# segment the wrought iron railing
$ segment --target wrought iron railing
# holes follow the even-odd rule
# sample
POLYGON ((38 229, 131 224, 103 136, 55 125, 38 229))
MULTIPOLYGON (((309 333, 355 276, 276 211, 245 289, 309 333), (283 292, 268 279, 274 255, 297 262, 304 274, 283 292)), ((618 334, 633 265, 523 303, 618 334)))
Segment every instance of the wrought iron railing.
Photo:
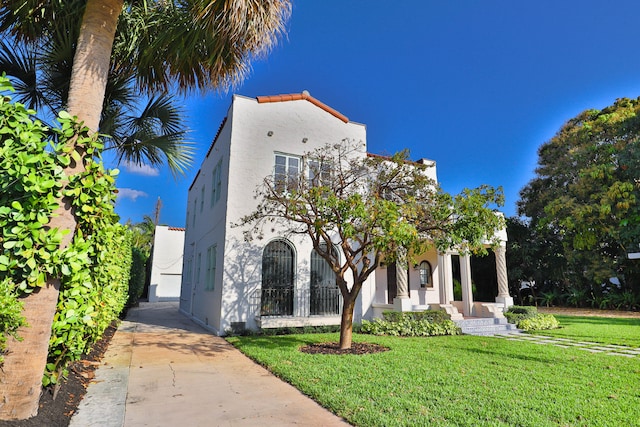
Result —
POLYGON ((261 292, 261 307, 260 316, 285 316, 293 314, 293 306, 294 290, 291 288, 263 288, 261 292))
POLYGON ((339 288, 316 287, 318 288, 311 288, 310 293, 310 303, 309 307, 311 315, 336 315, 340 313, 341 299, 341 294, 339 288))

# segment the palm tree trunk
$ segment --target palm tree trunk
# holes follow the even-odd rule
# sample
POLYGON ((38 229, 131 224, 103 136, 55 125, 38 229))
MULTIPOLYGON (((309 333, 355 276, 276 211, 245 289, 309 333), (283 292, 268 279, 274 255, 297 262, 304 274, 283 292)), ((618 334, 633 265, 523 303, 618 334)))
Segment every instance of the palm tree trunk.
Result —
POLYGON ((24 301, 24 308, 23 313, 29 326, 18 329, 18 333, 22 341, 10 338, 7 344, 9 353, 5 355, 5 360, 0 373, 0 384, 2 392, 0 403, 0 420, 14 420, 25 419, 37 415, 38 407, 42 384, 42 379, 46 362, 53 318, 55 313, 58 298, 60 281, 57 280, 29 295, 24 301))
MULTIPOLYGON (((0 419, 26 419, 37 414, 42 378, 45 369, 52 324, 58 300, 60 284, 60 278, 49 278, 45 286, 25 298, 23 314, 28 322, 28 326, 20 329, 17 334, 23 338, 22 342, 11 340, 8 344, 8 350, 0 375, 0 419)), ((68 113, 75 115, 93 131, 98 130, 108 74, 110 57, 118 18, 123 6, 123 0, 88 0, 83 18, 81 30, 74 59, 68 102, 68 113)), ((75 232, 77 221, 69 201, 63 198, 49 227, 70 230, 61 244, 61 248, 67 247, 75 232)), ((84 161, 71 164, 64 172, 69 176, 84 170, 84 161)), ((84 152, 78 150, 80 155, 84 158, 84 152)))
POLYGON ((75 54, 68 98, 68 112, 72 115, 77 115, 93 132, 98 129, 104 100, 112 48, 118 19, 123 7, 123 0, 88 0, 85 11, 75 54))

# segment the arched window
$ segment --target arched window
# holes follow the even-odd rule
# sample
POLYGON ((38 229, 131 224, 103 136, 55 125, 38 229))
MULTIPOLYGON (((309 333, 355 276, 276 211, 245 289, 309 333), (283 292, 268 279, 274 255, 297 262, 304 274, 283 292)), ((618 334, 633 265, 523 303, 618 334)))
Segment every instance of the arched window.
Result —
MULTIPOLYGON (((331 268, 330 264, 314 249, 311 253, 311 263, 310 276, 311 280, 310 287, 310 315, 330 315, 339 314, 340 304, 340 292, 337 286, 335 274, 331 268)), ((337 251, 332 247, 332 254, 337 257, 337 251)), ((326 250, 326 245, 322 244, 320 250, 326 250)))
POLYGON ((433 288, 432 271, 431 264, 427 261, 422 261, 419 265, 420 280, 420 284, 421 288, 433 288))
POLYGON ((262 265, 262 282, 261 315, 265 316, 274 315, 293 315, 294 273, 294 251, 290 244, 282 240, 278 240, 270 243, 266 246, 263 254, 262 265))

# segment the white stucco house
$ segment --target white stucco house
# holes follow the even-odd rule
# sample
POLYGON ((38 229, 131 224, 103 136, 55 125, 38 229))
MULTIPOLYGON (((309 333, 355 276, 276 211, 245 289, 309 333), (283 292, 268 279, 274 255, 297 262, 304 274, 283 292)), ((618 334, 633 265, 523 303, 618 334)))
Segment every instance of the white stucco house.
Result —
MULTIPOLYGON (((308 161, 303 154, 346 139, 363 142, 366 149, 366 126, 349 120, 342 114, 304 92, 297 94, 249 98, 236 95, 189 190, 184 247, 184 263, 180 295, 180 311, 213 332, 221 335, 231 329, 251 329, 288 326, 340 324, 341 296, 331 272, 306 237, 286 238, 276 229, 268 230, 262 240, 245 241, 243 228, 231 226, 256 209, 255 190, 265 177, 273 174, 304 171, 308 161)), ((464 316, 487 317, 502 317, 501 310, 513 302, 508 293, 505 256, 506 231, 500 234, 502 244, 496 252, 498 291, 495 301, 473 302, 469 256, 459 256, 454 250, 439 254, 435 249, 421 255, 409 269, 407 291, 398 293, 395 266, 381 266, 368 279, 358 299, 354 315, 355 322, 380 316, 383 310, 423 310, 428 308, 446 310, 454 320, 464 316), (462 287, 461 300, 454 300, 454 278, 462 287)), ((435 162, 428 172, 437 181, 435 162)))
POLYGON ((183 253, 185 234, 184 228, 171 227, 165 226, 155 226, 152 254, 152 260, 150 281, 148 295, 148 302, 169 301, 177 301, 180 297, 183 262, 183 253))

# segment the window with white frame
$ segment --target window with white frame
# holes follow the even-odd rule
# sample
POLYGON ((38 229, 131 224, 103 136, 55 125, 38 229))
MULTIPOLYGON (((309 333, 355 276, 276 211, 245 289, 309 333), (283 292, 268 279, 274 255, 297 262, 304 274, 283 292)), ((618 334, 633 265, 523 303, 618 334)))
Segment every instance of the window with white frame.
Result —
POLYGON ((213 245, 208 248, 207 253, 207 265, 205 285, 205 290, 209 291, 214 290, 215 286, 216 263, 217 251, 217 245, 213 245))
POLYGON ((222 160, 219 160, 216 166, 213 171, 212 176, 211 204, 211 208, 220 200, 221 194, 221 189, 222 167, 222 160))
POLYGON ((324 185, 328 185, 330 183, 331 173, 332 168, 331 163, 315 159, 309 159, 307 162, 308 173, 309 187, 315 187, 324 185))
POLYGON ((197 199, 194 200, 193 215, 192 222, 195 227, 196 219, 197 203, 197 199))
POLYGON ((280 192, 284 192, 297 190, 298 186, 298 179, 301 169, 301 161, 300 157, 282 154, 275 154, 274 181, 274 185, 276 190, 280 192))
POLYGON ((419 264, 420 284, 421 288, 433 288, 432 273, 431 264, 427 261, 423 261, 419 264))
POLYGON ((203 186, 201 189, 201 194, 200 209, 200 213, 204 212, 203 211, 205 195, 205 187, 203 184, 203 186))

